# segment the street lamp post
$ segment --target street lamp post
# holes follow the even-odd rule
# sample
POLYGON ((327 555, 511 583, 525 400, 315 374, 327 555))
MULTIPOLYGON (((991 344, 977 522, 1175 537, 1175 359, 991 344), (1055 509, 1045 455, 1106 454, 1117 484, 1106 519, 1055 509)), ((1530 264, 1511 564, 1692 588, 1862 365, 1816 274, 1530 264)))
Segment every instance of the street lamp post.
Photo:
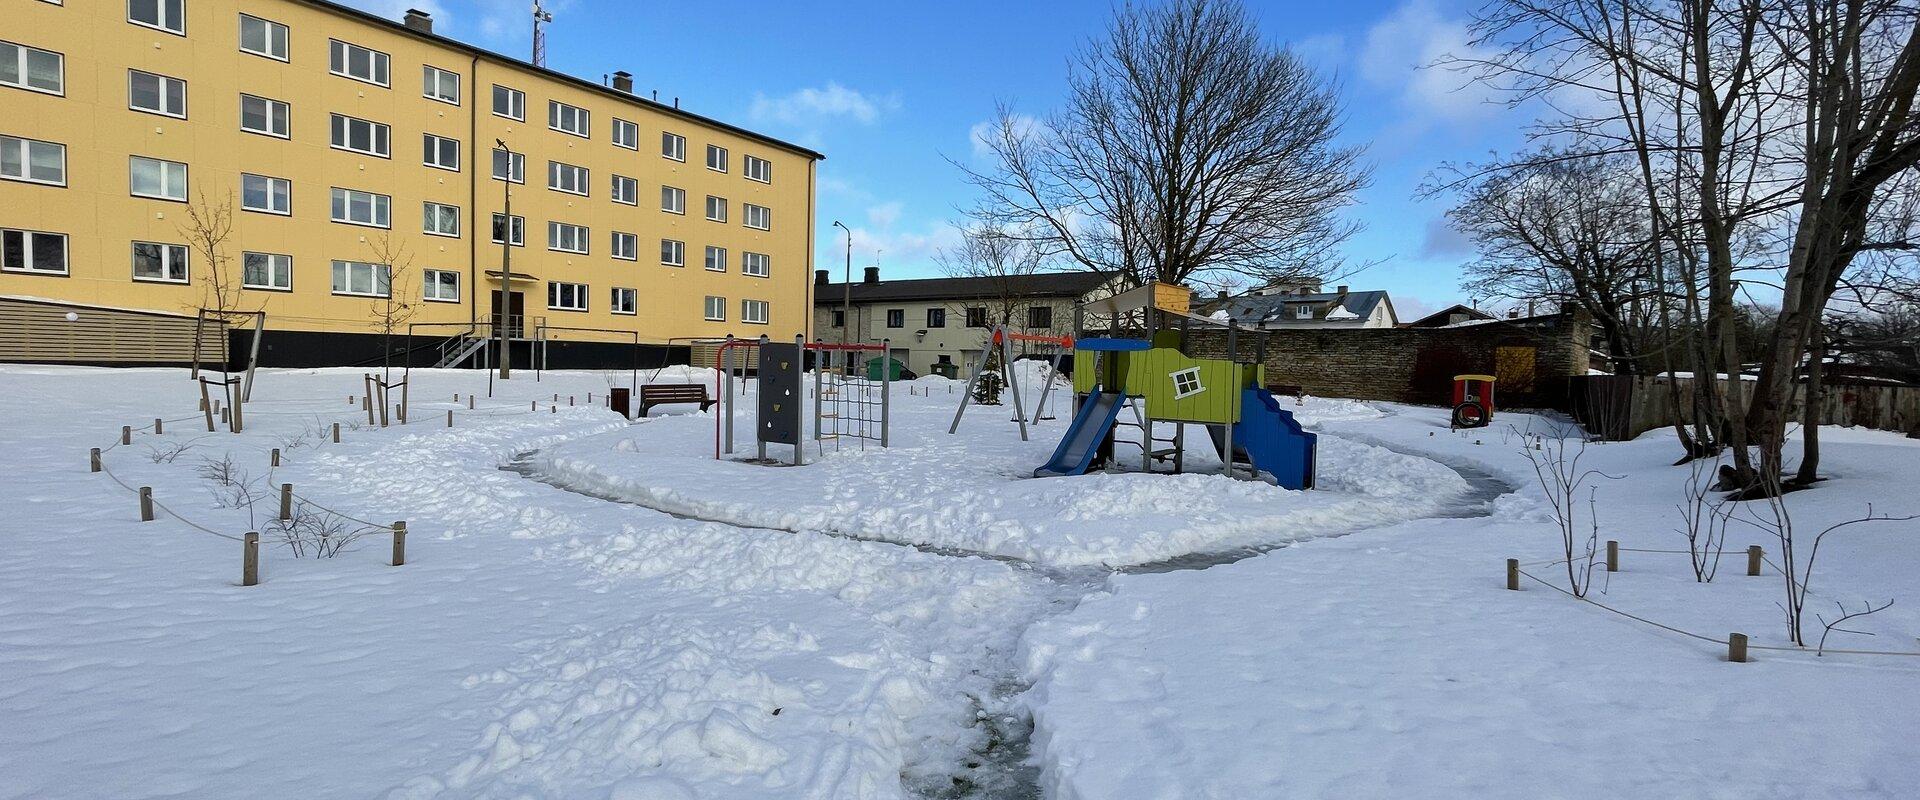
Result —
POLYGON ((850 329, 853 323, 851 311, 851 230, 837 219, 832 225, 842 229, 846 234, 846 262, 843 285, 844 294, 843 299, 842 344, 850 343, 850 329))
POLYGON ((502 227, 502 288, 497 308, 495 327, 499 353, 499 364, 498 377, 502 380, 510 379, 510 353, 508 347, 508 336, 513 280, 511 264, 512 231, 511 196, 513 153, 502 140, 496 139, 496 146, 506 154, 507 178, 502 181, 504 200, 502 227))

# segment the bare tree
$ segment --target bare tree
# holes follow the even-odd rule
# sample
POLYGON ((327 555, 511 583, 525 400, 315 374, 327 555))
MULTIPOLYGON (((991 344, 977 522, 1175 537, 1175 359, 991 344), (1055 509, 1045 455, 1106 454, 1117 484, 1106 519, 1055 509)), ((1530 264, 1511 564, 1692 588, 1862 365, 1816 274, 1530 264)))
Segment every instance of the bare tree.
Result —
POLYGON ((199 283, 201 290, 201 308, 218 313, 224 322, 228 312, 238 310, 242 296, 243 276, 233 268, 233 260, 226 246, 234 231, 234 201, 231 192, 211 201, 203 190, 185 207, 187 218, 177 229, 187 240, 199 264, 199 283))
POLYGON ((1252 19, 1235 0, 1169 0, 1157 5, 1128 5, 1117 10, 1104 36, 1089 43, 1070 65, 1066 106, 1040 121, 1022 117, 1004 104, 983 143, 995 161, 987 170, 957 164, 985 194, 978 215, 1026 235, 1049 255, 1059 254, 1090 269, 1116 273, 1131 282, 1203 283, 1233 274, 1275 278, 1323 274, 1338 258, 1332 250, 1356 230, 1337 214, 1369 180, 1358 150, 1333 145, 1342 121, 1332 87, 1291 51, 1266 44, 1252 19))
POLYGON ((412 257, 404 240, 396 240, 388 233, 383 233, 367 240, 370 260, 377 270, 384 270, 384 275, 375 275, 376 291, 383 290, 381 299, 370 308, 370 315, 376 331, 382 335, 382 383, 391 383, 392 337, 397 330, 403 330, 418 311, 418 283, 410 278, 412 257), (384 287, 378 285, 378 281, 386 281, 384 287))
POLYGON ((1030 233, 1012 230, 992 222, 976 222, 962 227, 960 243, 936 252, 934 259, 946 274, 953 277, 967 278, 984 289, 980 295, 955 307, 955 311, 964 316, 969 307, 985 307, 988 324, 1012 326, 1017 313, 1025 309, 1031 299, 1031 281, 1027 278, 1042 271, 1050 262, 1049 256, 1030 233))
POLYGON ((1604 338, 1617 373, 1637 374, 1642 351, 1639 332, 1647 323, 1645 305, 1652 293, 1665 290, 1653 282, 1651 264, 1655 247, 1644 196, 1630 160, 1620 156, 1591 156, 1546 149, 1520 155, 1514 168, 1491 168, 1487 166, 1443 167, 1442 174, 1466 175, 1457 204, 1447 214, 1453 226, 1475 243, 1478 257, 1465 266, 1465 290, 1472 296, 1576 306, 1588 312, 1604 338))

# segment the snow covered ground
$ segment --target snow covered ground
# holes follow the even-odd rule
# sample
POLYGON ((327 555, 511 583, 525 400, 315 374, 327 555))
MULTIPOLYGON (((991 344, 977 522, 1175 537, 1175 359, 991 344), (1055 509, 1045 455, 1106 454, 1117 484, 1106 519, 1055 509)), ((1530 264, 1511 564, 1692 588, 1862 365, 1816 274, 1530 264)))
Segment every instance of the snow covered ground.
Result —
MULTIPOLYGON (((1629 622, 1541 587, 1502 591, 1501 560, 1549 561, 1557 543, 1513 434, 1450 435, 1441 411, 1311 399, 1293 409, 1321 431, 1320 489, 1304 493, 1207 474, 1024 478, 1051 452, 1068 416, 1039 423, 1022 443, 1005 407, 971 408, 956 437, 946 434, 959 389, 936 377, 894 387, 892 448, 814 445, 805 468, 713 459, 714 415, 676 406, 635 425, 590 403, 627 374, 549 373, 496 386, 472 371, 414 371, 410 425, 367 426, 357 370, 263 371, 243 435, 205 432, 185 371, 0 366, 0 392, 14 403, 0 437, 8 520, 0 555, 0 798, 143 797, 995 798, 1905 796, 1920 774, 1920 710, 1920 660, 1758 651, 1755 664, 1725 664, 1717 647, 1629 622), (409 522, 408 564, 390 567, 384 530, 325 560, 267 544, 261 585, 240 587, 241 531, 267 529, 283 481, 309 501, 363 520, 409 522), (134 494, 87 468, 87 447, 103 447, 110 472, 215 534, 168 517, 140 523, 134 494), (208 475, 229 461, 258 502, 251 509, 208 475), (121 425, 149 426, 155 416, 171 422, 115 447, 121 425), (1487 473, 1520 489, 1490 503, 1487 473)), ((1596 599, 1686 629, 1779 645, 1779 577, 1745 578, 1735 555, 1712 584, 1694 584, 1684 555, 1628 553, 1625 568, 1597 586, 1596 599)), ((1900 600, 1840 646, 1920 650, 1919 540, 1912 522, 1853 530, 1822 550, 1816 603, 1900 600)), ((1867 498, 1909 513, 1918 444, 1884 434, 1827 431, 1829 483, 1791 498, 1804 529, 1858 513, 1867 498)), ((1654 439, 1593 448, 1594 465, 1628 477, 1600 485, 1603 526, 1627 547, 1675 548, 1671 446, 1654 439)), ((1189 467, 1218 466, 1194 431, 1189 467)), ((662 372, 659 381, 712 380, 698 369, 662 372)), ((751 455, 751 413, 742 411, 738 433, 751 455)))

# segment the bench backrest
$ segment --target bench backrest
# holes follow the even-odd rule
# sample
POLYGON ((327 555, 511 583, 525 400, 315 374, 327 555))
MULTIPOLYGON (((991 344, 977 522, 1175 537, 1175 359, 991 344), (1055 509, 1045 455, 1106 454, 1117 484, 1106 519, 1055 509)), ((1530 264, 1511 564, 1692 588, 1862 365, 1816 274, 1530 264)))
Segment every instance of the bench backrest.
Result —
POLYGON ((700 384, 661 384, 657 385, 642 385, 641 390, 642 399, 679 398, 695 398, 704 399, 707 395, 707 387, 700 384))

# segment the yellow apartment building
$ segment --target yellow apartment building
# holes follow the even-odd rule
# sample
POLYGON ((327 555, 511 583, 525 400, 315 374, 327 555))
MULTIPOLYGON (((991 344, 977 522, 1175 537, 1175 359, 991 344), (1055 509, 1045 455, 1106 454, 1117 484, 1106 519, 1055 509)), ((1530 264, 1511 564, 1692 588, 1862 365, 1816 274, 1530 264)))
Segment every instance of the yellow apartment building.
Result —
MULTIPOLYGON (((485 336, 504 305, 510 335, 570 342, 576 366, 626 363, 625 331, 663 349, 691 338, 808 333, 816 152, 635 95, 630 75, 618 72, 603 86, 436 35, 425 13, 394 21, 319 0, 14 0, 0 36, 0 359, 128 363, 180 360, 178 346, 127 346, 127 340, 181 335, 219 287, 229 286, 229 308, 266 312, 261 364, 294 366, 369 363, 382 358, 382 320, 391 304, 432 337, 485 336), (207 223, 230 219, 225 236, 196 235, 207 223)), ((413 363, 435 363, 443 352, 422 346, 413 363)))

